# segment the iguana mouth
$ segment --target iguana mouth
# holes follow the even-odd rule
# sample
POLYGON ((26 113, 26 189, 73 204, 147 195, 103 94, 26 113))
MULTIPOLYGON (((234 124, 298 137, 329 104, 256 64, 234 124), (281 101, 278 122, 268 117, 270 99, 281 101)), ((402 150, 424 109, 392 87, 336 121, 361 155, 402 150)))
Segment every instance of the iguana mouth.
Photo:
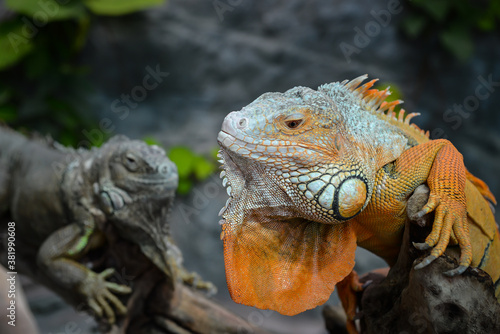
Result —
POLYGON ((317 145, 314 145, 310 143, 306 144, 296 142, 287 140, 261 140, 258 142, 247 140, 252 137, 232 134, 223 130, 218 133, 218 142, 221 146, 242 156, 247 156, 256 160, 260 160, 260 157, 265 156, 264 153, 268 155, 275 155, 282 156, 288 153, 296 152, 300 154, 309 151, 313 151, 322 155, 330 156, 331 152, 317 145))
POLYGON ((167 178, 164 177, 164 175, 153 175, 155 176, 141 177, 137 177, 129 176, 128 179, 135 182, 144 184, 153 185, 165 184, 172 183, 173 186, 177 180, 177 176, 175 175, 170 176, 167 178))
POLYGON ((220 145, 241 155, 245 155, 245 152, 249 150, 259 153, 259 149, 267 151, 267 153, 286 153, 289 151, 284 151, 280 152, 278 148, 283 147, 287 149, 291 147, 296 147, 302 149, 307 147, 296 142, 287 140, 255 140, 249 136, 245 136, 238 134, 233 134, 223 130, 218 133, 218 141, 220 145))
POLYGON ((232 134, 228 132, 224 131, 220 131, 218 135, 218 142, 220 146, 224 148, 232 151, 239 154, 243 155, 247 152, 256 148, 256 145, 252 142, 248 140, 251 137, 246 137, 236 134, 232 134), (239 149, 242 152, 238 152, 239 149))

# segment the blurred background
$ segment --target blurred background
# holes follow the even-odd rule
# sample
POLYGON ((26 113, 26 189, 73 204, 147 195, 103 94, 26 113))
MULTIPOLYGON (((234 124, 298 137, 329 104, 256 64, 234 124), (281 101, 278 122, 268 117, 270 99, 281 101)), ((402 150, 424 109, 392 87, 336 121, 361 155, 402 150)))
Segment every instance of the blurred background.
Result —
MULTIPOLYGON (((410 2, 394 0, 359 1, 339 0, 322 1, 174 0, 5 0, 0 4, 0 120, 22 133, 36 132, 53 137, 66 146, 96 146, 117 133, 163 146, 179 168, 180 182, 176 205, 171 216, 172 234, 183 252, 186 267, 217 285, 219 291, 214 298, 255 325, 282 333, 326 333, 321 317, 321 307, 294 317, 288 317, 235 304, 230 300, 225 282, 218 212, 228 198, 218 179, 216 136, 225 115, 248 104, 264 92, 283 91, 298 85, 315 88, 321 84, 353 78, 366 73, 372 78, 379 78, 378 89, 391 85, 392 99, 402 98, 406 111, 422 113, 413 122, 431 132, 431 138, 449 138, 462 153, 469 171, 487 182, 495 195, 500 195, 500 1, 415 0, 410 2)), ((91 318, 70 308, 46 289, 26 280, 27 297, 43 333, 93 333, 95 324, 91 318)), ((362 273, 384 265, 383 261, 360 249, 355 269, 362 273)), ((334 295, 329 303, 339 303, 334 295)))

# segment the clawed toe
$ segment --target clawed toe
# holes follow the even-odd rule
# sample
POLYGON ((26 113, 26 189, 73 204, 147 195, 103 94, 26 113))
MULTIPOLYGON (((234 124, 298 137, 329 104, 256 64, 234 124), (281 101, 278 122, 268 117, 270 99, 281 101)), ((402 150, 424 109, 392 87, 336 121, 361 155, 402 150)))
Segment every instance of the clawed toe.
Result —
POLYGON ((456 268, 445 272, 444 271, 444 275, 448 276, 449 277, 453 277, 459 275, 460 275, 469 267, 461 265, 456 268))
POLYGON ((426 243, 425 242, 421 243, 412 242, 413 246, 418 249, 423 251, 426 250, 430 249, 432 247, 426 243))
POLYGON ((427 266, 431 263, 436 259, 436 257, 432 255, 430 255, 428 256, 413 268, 416 270, 418 270, 423 268, 427 266))

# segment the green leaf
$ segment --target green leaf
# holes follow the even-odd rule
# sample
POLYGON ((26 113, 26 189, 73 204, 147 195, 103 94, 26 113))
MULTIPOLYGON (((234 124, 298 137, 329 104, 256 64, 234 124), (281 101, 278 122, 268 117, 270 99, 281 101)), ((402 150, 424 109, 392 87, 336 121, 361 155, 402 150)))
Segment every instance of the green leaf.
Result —
POLYGON ((72 131, 67 130, 63 130, 59 135, 57 139, 58 142, 63 145, 69 147, 77 147, 78 141, 78 139, 72 131))
POLYGON ((165 2, 165 0, 83 0, 85 4, 90 10, 96 14, 101 15, 122 15, 145 9, 152 6, 159 5, 165 2))
POLYGON ((490 7, 487 11, 498 18, 500 18, 500 1, 490 1, 490 7))
POLYGON ((15 64, 23 58, 27 54, 33 50, 33 42, 30 35, 26 33, 22 21, 11 21, 0 23, 0 70, 6 68, 15 64))
POLYGON ((398 85, 397 85, 393 83, 383 82, 381 83, 377 83, 376 88, 379 89, 385 89, 386 87, 390 87, 389 89, 391 93, 386 99, 387 103, 388 102, 396 100, 402 100, 403 98, 403 94, 402 94, 400 89, 399 89, 398 85))
POLYGON ((25 24, 30 24, 38 28, 42 28, 47 22, 81 17, 87 13, 81 1, 55 0, 6 0, 7 7, 15 11, 28 16, 26 19, 25 24), (68 4, 59 4, 66 2, 68 4))
POLYGON ((442 32, 440 35, 440 39, 445 48, 452 53, 455 57, 461 61, 467 60, 472 54, 474 47, 472 40, 468 31, 464 30, 459 27, 454 27, 442 32))
POLYGON ((184 195, 188 194, 191 189, 193 185, 191 180, 189 179, 179 179, 179 181, 177 191, 179 194, 184 195))
POLYGON ((0 120, 7 122, 7 123, 12 121, 16 120, 18 116, 17 113, 17 109, 12 105, 3 105, 5 106, 0 106, 0 120))
POLYGON ((194 162, 194 172, 196 179, 201 181, 204 180, 214 173, 216 169, 215 165, 203 157, 201 156, 196 156, 194 162))
POLYGON ((215 161, 219 160, 218 155, 220 148, 221 147, 215 146, 217 147, 213 147, 210 152, 210 157, 215 161))
POLYGON ((483 31, 492 31, 494 30, 496 25, 495 18, 491 16, 487 17, 483 17, 479 19, 478 18, 477 24, 478 28, 482 30, 483 31))
POLYGON ((161 147, 163 146, 155 139, 156 138, 151 137, 144 137, 142 140, 147 144, 153 146, 151 145, 155 145, 161 147))
POLYGON ((75 38, 74 36, 73 49, 76 51, 80 51, 85 45, 87 40, 88 34, 90 28, 91 20, 90 15, 85 15, 78 19, 78 26, 76 34, 75 38))
POLYGON ((193 172, 195 159, 195 154, 189 149, 185 147, 180 146, 171 148, 168 154, 169 159, 177 165, 178 173, 180 178, 186 178, 193 172))
POLYGON ((0 105, 6 104, 11 99, 13 95, 13 91, 12 88, 5 86, 7 85, 2 84, 0 88, 0 105))

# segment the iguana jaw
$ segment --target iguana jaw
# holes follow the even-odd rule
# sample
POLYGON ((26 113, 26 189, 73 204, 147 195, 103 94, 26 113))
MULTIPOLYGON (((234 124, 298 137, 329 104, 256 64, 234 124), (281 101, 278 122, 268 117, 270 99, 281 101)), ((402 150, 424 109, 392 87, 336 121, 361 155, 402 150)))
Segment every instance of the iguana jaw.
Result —
POLYGON ((224 162, 223 166, 224 170, 221 174, 223 181, 223 185, 227 187, 227 192, 230 197, 225 207, 221 212, 221 214, 225 222, 235 225, 241 224, 247 221, 256 221, 265 222, 267 219, 266 215, 272 215, 273 219, 283 219, 295 217, 300 214, 295 209, 295 204, 284 190, 273 180, 265 176, 265 172, 261 165, 247 161, 236 155, 231 155, 223 149, 219 153, 220 159, 224 162), (245 170, 239 168, 245 160, 245 170), (261 209, 267 209, 262 212, 261 209))
POLYGON ((302 217, 309 220, 313 218, 303 214, 297 209, 297 205, 275 175, 270 172, 268 167, 263 163, 246 157, 240 154, 241 150, 236 153, 234 151, 238 150, 238 142, 243 146, 243 142, 228 134, 222 131, 219 135, 219 143, 221 147, 219 154, 222 164, 223 171, 221 174, 223 181, 223 185, 227 188, 227 192, 230 197, 226 205, 221 211, 223 221, 234 225, 238 225, 249 221, 264 222, 268 220, 268 215, 272 216, 271 220, 302 217), (233 143, 229 149, 224 145, 231 143, 233 143))

